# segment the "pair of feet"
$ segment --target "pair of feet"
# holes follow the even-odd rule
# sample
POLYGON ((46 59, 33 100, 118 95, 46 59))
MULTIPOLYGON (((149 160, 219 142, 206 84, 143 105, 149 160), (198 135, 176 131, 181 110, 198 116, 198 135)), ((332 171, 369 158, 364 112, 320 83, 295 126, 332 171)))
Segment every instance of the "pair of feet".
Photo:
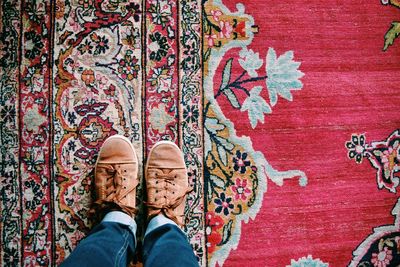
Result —
MULTIPOLYGON (((94 211, 115 210, 119 210, 125 212, 133 218, 137 212, 136 203, 136 189, 139 183, 138 171, 139 166, 136 152, 131 142, 125 136, 115 135, 108 138, 101 147, 95 169, 95 186, 97 199, 94 204, 94 211)), ((181 151, 174 143, 167 141, 162 141, 155 144, 149 153, 145 169, 145 180, 147 192, 147 200, 145 203, 147 207, 149 219, 159 214, 163 214, 181 226, 183 226, 184 222, 185 196, 190 190, 188 184, 188 179, 184 159, 181 151)))

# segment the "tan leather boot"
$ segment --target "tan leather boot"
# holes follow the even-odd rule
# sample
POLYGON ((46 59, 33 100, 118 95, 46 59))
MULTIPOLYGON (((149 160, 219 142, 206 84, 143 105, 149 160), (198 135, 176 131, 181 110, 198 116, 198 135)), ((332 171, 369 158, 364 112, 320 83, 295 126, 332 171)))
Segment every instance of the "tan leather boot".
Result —
POLYGON ((181 226, 184 226, 184 212, 186 200, 186 194, 192 190, 188 186, 188 181, 187 172, 182 152, 177 145, 168 141, 162 141, 157 143, 156 143, 149 153, 145 170, 145 174, 147 193, 147 200, 146 204, 148 208, 148 217, 149 219, 161 213, 181 226))
POLYGON ((138 162, 136 153, 130 140, 123 136, 119 135, 115 135, 108 138, 103 144, 100 150, 95 169, 95 186, 97 199, 93 206, 92 212, 107 212, 113 210, 119 210, 124 212, 133 217, 136 213, 136 188, 139 183, 138 174, 138 162))

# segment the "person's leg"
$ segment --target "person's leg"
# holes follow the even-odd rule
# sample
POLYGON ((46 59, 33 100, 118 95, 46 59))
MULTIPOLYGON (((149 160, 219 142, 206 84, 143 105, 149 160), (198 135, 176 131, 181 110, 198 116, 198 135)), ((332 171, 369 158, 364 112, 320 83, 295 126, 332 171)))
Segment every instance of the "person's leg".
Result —
POLYGON ((163 215, 158 215, 152 219, 149 224, 146 231, 144 241, 143 254, 144 266, 158 267, 157 266, 163 267, 168 266, 199 266, 198 262, 189 243, 185 234, 178 226, 175 222, 167 218, 163 215))
POLYGON ((81 241, 72 253, 61 265, 61 267, 78 266, 108 266, 121 266, 126 267, 131 260, 132 260, 135 253, 135 245, 136 239, 135 235, 137 226, 134 220, 128 215, 119 211, 114 211, 107 214, 100 224, 95 227, 86 238, 81 241))
POLYGON ((145 174, 147 194, 147 200, 146 205, 148 209, 148 218, 151 218, 145 234, 143 257, 145 266, 198 266, 197 260, 184 232, 178 227, 184 225, 184 212, 186 201, 186 194, 191 191, 188 185, 188 180, 186 167, 182 153, 177 145, 171 142, 163 141, 158 143, 150 150, 145 170, 145 174))
POLYGON ((135 251, 135 236, 137 227, 134 218, 136 211, 136 188, 139 183, 138 174, 138 165, 137 156, 133 146, 129 140, 123 136, 115 135, 108 138, 101 147, 95 169, 95 187, 97 199, 93 204, 93 208, 90 213, 103 221, 92 230, 92 231, 77 247, 65 261, 62 266, 127 266, 135 251))

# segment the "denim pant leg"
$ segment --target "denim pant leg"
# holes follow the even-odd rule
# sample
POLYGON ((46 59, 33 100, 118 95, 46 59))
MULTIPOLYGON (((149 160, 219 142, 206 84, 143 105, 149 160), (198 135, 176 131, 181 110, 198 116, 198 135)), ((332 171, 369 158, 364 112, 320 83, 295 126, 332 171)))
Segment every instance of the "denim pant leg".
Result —
POLYGON ((75 266, 97 266, 122 266, 126 267, 133 257, 135 253, 136 242, 135 237, 137 227, 135 221, 127 214, 118 211, 114 211, 107 214, 100 224, 93 228, 93 229, 86 238, 82 240, 71 254, 60 266, 64 267, 75 266))
POLYGON ((144 266, 158 267, 175 266, 199 266, 198 262, 184 232, 176 225, 176 223, 162 215, 158 215, 151 220, 147 228, 145 235, 143 253, 144 266))

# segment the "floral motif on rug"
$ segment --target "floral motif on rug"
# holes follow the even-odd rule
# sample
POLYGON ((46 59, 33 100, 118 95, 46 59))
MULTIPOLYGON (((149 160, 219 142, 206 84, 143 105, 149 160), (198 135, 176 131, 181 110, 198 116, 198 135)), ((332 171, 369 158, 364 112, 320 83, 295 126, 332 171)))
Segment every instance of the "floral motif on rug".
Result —
POLYGON ((312 259, 314 258, 310 255, 306 256, 308 257, 303 257, 297 260, 291 260, 291 264, 286 266, 287 267, 327 267, 330 265, 328 264, 323 262, 319 259, 312 259))
POLYGON ((353 252, 353 259, 349 265, 351 267, 382 266, 384 267, 389 266, 399 266, 400 262, 400 199, 398 199, 392 211, 392 215, 395 216, 395 221, 393 225, 386 225, 373 228, 373 233, 368 236, 353 252))
MULTIPOLYGON (((364 158, 367 158, 372 166, 376 169, 376 180, 379 189, 385 188, 392 193, 396 193, 396 189, 399 184, 400 158, 400 133, 398 128, 384 141, 377 141, 367 144, 365 134, 353 134, 350 141, 346 141, 345 145, 348 150, 348 159, 354 159, 358 165, 362 163, 364 158)), ((399 222, 400 200, 399 198, 392 211, 392 215, 395 216, 395 224, 375 227, 373 233, 366 238, 353 252, 353 259, 349 266, 398 266, 400 263, 400 226, 399 222)))
POLYGON ((203 70, 205 94, 204 109, 204 133, 205 171, 204 175, 206 196, 206 237, 207 259, 210 266, 222 265, 232 249, 236 248, 240 239, 241 225, 254 218, 260 209, 263 196, 267 189, 267 177, 277 184, 282 185, 284 179, 298 177, 300 185, 305 186, 308 182, 305 174, 299 170, 277 171, 270 165, 261 152, 254 151, 250 138, 236 136, 235 125, 226 117, 219 101, 223 98, 229 102, 227 109, 236 109, 241 111, 245 119, 249 120, 252 128, 265 121, 265 117, 273 112, 273 108, 280 98, 293 101, 291 90, 301 90, 303 85, 300 79, 304 74, 298 69, 301 63, 294 61, 294 52, 288 51, 279 56, 272 47, 268 49, 265 61, 259 57, 259 53, 247 48, 258 29, 252 17, 244 13, 245 7, 238 3, 236 12, 231 12, 219 1, 205 1, 203 8, 203 59, 204 65, 203 70), (268 103, 264 95, 264 91, 268 93, 268 103))
POLYGON ((364 158, 367 158, 371 164, 377 171, 376 178, 379 189, 386 188, 392 193, 396 193, 396 189, 399 184, 400 172, 400 130, 396 129, 385 141, 372 142, 370 145, 366 141, 365 134, 353 134, 350 141, 346 141, 345 145, 348 150, 348 155, 349 159, 354 159, 356 163, 361 164, 364 158))

